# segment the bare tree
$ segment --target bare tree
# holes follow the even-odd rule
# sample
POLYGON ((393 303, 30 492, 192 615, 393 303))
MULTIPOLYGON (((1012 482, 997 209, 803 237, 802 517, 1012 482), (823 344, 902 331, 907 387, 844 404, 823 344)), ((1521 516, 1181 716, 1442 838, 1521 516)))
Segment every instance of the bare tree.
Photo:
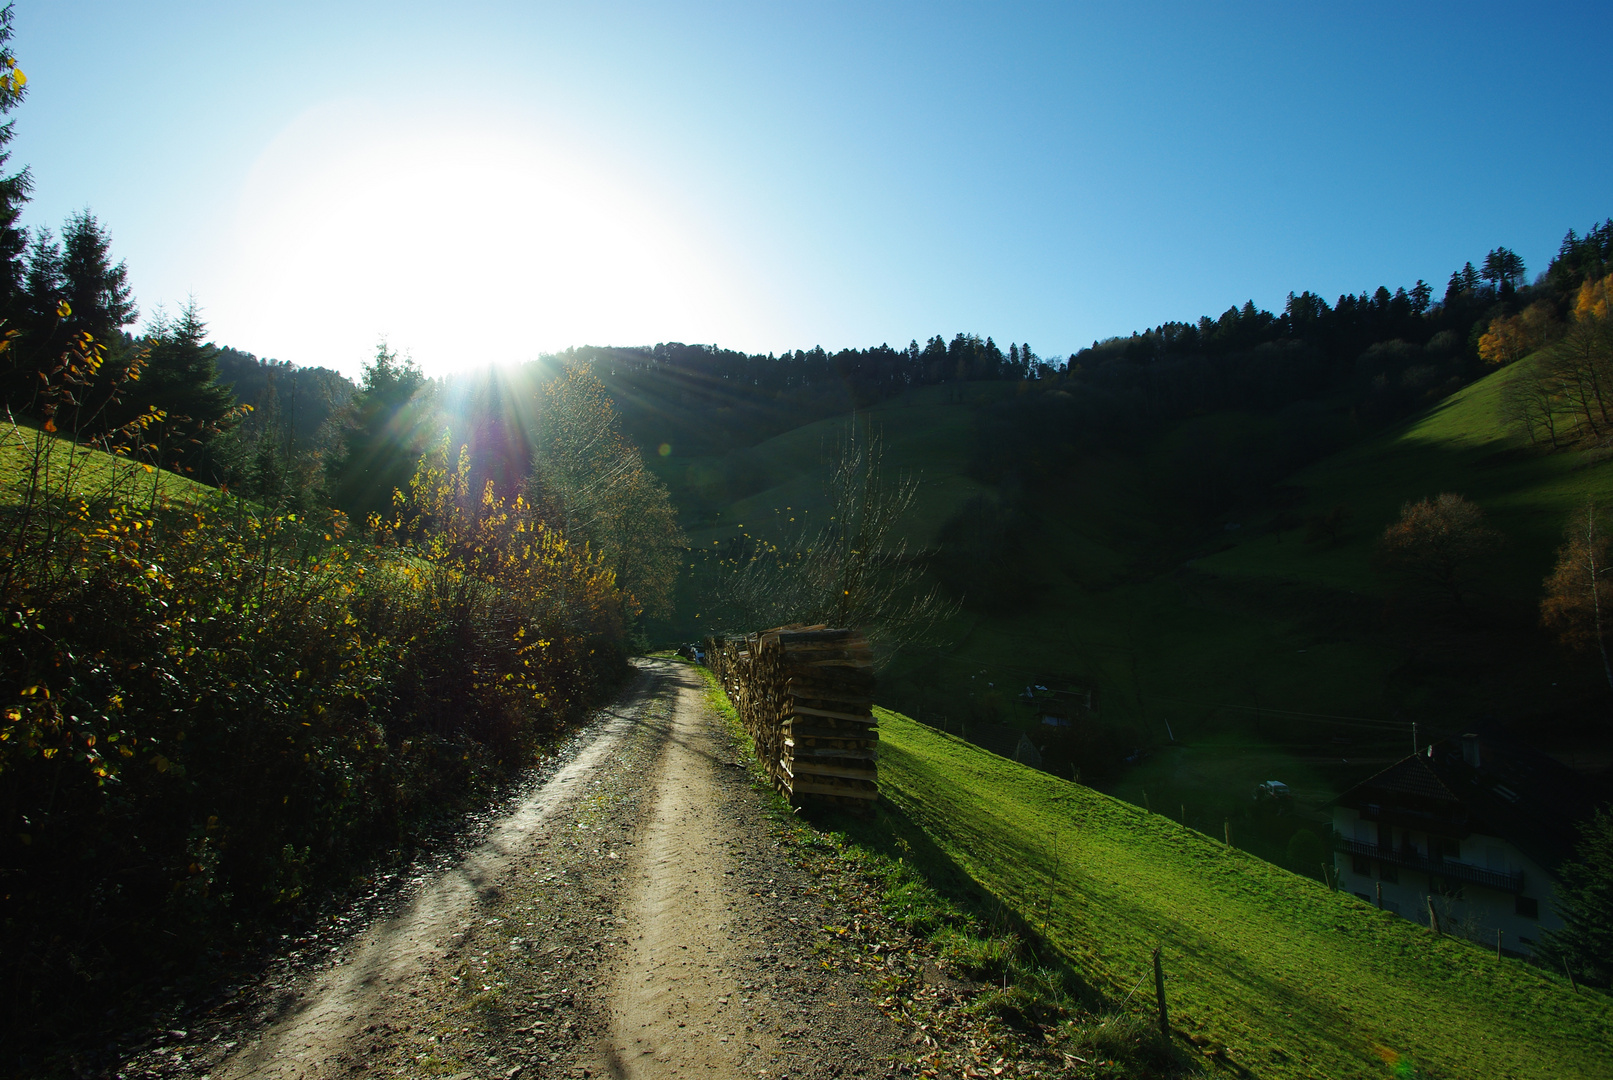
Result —
POLYGON ((924 640, 954 609, 925 578, 924 571, 901 535, 901 525, 919 490, 918 477, 908 473, 886 474, 882 438, 872 425, 854 420, 844 429, 831 462, 826 487, 830 512, 829 521, 776 545, 746 537, 726 554, 727 572, 715 598, 731 628, 747 630, 790 622, 821 623, 862 629, 876 648, 887 654, 904 645, 924 640))

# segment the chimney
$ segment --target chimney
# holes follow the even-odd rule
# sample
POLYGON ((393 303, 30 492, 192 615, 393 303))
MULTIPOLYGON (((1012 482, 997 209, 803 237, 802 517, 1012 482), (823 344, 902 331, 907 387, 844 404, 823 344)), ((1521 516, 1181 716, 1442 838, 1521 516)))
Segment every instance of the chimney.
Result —
POLYGON ((1480 744, 1478 734, 1468 733, 1461 736, 1463 761, 1469 766, 1476 769, 1481 766, 1480 744))

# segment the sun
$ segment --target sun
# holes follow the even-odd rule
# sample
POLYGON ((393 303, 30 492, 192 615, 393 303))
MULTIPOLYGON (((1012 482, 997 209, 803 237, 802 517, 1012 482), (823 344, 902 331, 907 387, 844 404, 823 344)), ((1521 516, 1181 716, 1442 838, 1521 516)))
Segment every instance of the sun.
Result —
POLYGON ((205 303, 217 336, 279 359, 356 371, 381 338, 416 357, 431 375, 530 357, 573 344, 642 344, 665 340, 707 341, 745 322, 730 285, 713 267, 717 260, 655 200, 655 177, 614 175, 532 128, 457 114, 405 117, 350 102, 312 109, 283 131, 261 155, 241 193, 224 295, 205 303))

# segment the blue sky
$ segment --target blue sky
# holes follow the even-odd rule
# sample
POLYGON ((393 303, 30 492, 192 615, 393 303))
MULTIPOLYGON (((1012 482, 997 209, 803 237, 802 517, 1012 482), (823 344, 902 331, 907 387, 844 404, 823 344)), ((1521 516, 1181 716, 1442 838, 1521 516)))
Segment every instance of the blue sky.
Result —
POLYGON ((519 4, 111 2, 18 0, 14 45, 31 90, 18 113, 13 161, 30 165, 38 186, 25 221, 50 226, 88 206, 111 231, 145 315, 195 296, 219 341, 263 355, 357 372, 382 336, 434 374, 582 343, 713 342, 754 351, 893 343, 968 330, 1057 356, 1109 335, 1253 301, 1277 309, 1290 289, 1337 293, 1433 281, 1500 244, 1517 249, 1533 273, 1544 268, 1564 233, 1613 215, 1613 121, 1605 104, 1613 9, 1610 5, 1422 4, 519 4))

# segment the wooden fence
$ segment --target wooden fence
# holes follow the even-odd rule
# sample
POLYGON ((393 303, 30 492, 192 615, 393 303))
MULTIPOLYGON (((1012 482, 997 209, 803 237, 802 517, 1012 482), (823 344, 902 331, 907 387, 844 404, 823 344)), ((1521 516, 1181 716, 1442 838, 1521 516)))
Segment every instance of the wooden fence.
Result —
POLYGON ((789 625, 734 638, 707 641, 707 661, 720 680, 754 743, 756 753, 774 784, 793 804, 828 803, 866 811, 878 797, 876 764, 877 726, 871 711, 875 682, 869 645, 859 631, 818 626, 789 625))

